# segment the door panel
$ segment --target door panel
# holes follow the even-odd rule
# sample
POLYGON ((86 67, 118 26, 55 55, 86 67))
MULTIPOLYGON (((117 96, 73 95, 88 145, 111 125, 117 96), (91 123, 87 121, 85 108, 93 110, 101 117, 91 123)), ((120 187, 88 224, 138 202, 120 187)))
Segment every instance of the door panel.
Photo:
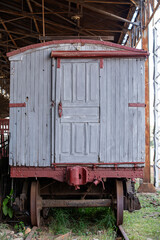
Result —
POLYGON ((100 91, 99 84, 100 86, 99 77, 99 60, 81 59, 75 59, 75 61, 69 59, 65 59, 61 61, 60 68, 57 68, 56 81, 56 105, 55 138, 55 162, 97 162, 99 158, 100 140, 100 110, 99 99, 100 91), (61 101, 62 105, 62 116, 60 119, 58 112, 58 105, 61 101))

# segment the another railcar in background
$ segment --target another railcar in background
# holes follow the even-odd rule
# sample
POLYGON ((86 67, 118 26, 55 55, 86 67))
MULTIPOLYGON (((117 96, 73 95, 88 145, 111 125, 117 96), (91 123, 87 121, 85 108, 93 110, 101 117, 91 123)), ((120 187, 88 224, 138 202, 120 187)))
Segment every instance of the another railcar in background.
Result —
POLYGON ((132 182, 132 178, 143 178, 143 171, 145 160, 145 99, 144 64, 147 52, 103 41, 84 40, 62 40, 27 46, 7 54, 11 63, 10 72, 10 140, 9 153, 10 175, 14 179, 14 185, 22 183, 23 187, 17 202, 21 210, 25 210, 29 188, 30 188, 30 207, 31 221, 33 225, 40 225, 40 211, 45 215, 47 207, 77 207, 100 206, 112 206, 115 210, 117 218, 117 226, 123 223, 123 209, 131 211, 140 208, 139 202, 135 194, 132 182))

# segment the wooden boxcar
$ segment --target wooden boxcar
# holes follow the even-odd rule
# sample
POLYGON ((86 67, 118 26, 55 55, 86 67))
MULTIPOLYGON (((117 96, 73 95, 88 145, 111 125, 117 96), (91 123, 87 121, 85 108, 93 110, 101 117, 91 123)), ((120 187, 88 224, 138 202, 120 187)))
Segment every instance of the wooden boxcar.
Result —
POLYGON ((117 217, 117 224, 121 224, 123 220, 123 209, 133 210, 134 208, 138 209, 139 205, 130 180, 136 178, 142 178, 145 159, 145 99, 144 64, 147 52, 107 42, 88 40, 61 40, 28 46, 9 53, 10 67, 10 138, 9 155, 10 171, 11 177, 23 180, 23 190, 20 196, 20 209, 24 209, 29 186, 31 188, 30 195, 31 223, 35 225, 40 225, 40 211, 49 207, 64 207, 111 206, 116 209, 117 217))

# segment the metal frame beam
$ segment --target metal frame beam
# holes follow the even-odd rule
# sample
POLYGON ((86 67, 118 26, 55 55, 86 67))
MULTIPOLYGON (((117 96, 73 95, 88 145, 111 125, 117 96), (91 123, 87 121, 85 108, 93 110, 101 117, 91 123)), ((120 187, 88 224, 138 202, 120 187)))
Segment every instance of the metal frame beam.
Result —
POLYGON ((17 45, 9 31, 7 27, 6 26, 6 25, 2 19, 3 18, 0 18, 0 22, 3 26, 5 30, 8 34, 13 43, 16 48, 17 48, 17 45))
MULTIPOLYGON (((85 4, 83 4, 83 7, 90 10, 104 15, 110 17, 114 19, 116 19, 120 21, 129 23, 138 26, 136 25, 140 25, 138 23, 129 21, 130 20, 121 17, 109 12, 105 11, 89 5, 85 4)), ((68 1, 75 3, 78 1, 75 0, 65 0, 68 1)))
MULTIPOLYGON (((30 11, 32 14, 33 20, 37 31, 40 36, 40 31, 38 26, 37 21, 33 14, 33 9, 31 5, 30 0, 26 0, 30 11)), ((41 40, 41 42, 42 42, 42 41, 41 40)))

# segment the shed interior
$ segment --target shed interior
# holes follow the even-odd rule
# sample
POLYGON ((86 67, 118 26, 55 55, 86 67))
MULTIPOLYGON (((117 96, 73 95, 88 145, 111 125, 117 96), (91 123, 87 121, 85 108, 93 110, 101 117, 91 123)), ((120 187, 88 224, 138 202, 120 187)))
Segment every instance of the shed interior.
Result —
MULTIPOLYGON (((9 100, 10 70, 9 62, 6 53, 19 48, 29 45, 46 41, 61 39, 72 39, 77 38, 94 39, 113 42, 134 47, 137 43, 142 35, 143 26, 145 22, 145 18, 149 19, 149 15, 144 1, 132 0, 127 1, 113 0, 58 0, 60 1, 52 0, 1 0, 0 3, 0 119, 9 116, 9 110, 8 106, 9 100)), ((154 1, 147 1, 148 7, 154 8, 154 1)))

